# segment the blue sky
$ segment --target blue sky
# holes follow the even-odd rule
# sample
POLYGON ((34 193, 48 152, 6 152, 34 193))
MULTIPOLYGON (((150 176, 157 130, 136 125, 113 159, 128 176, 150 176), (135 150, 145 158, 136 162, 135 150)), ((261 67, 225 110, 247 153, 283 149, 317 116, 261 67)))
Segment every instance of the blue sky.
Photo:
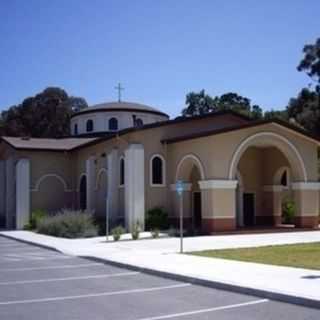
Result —
POLYGON ((34 0, 0 0, 0 110, 21 102, 25 97, 36 94, 48 86, 61 86, 70 94, 86 98, 89 104, 116 100, 115 85, 120 81, 125 88, 124 100, 144 103, 158 107, 173 116, 178 115, 184 105, 186 93, 204 88, 211 96, 231 91, 244 95, 265 109, 279 109, 286 105, 289 98, 296 95, 301 88, 310 82, 307 76, 296 71, 296 67, 302 56, 303 45, 314 41, 320 34, 320 1, 316 0, 270 0, 266 1, 246 0, 151 1, 143 0, 99 0, 54 0, 50 1, 34 0))

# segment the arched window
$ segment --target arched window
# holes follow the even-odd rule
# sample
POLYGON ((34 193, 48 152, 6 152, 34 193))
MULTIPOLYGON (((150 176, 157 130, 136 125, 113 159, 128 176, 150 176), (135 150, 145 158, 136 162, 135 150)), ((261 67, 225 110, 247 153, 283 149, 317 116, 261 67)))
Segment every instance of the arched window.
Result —
POLYGON ((78 123, 74 124, 74 135, 78 135, 78 124, 76 124, 78 123))
POLYGON ((135 121, 135 126, 137 127, 139 127, 143 126, 143 120, 139 118, 138 117, 135 121))
POLYGON ((281 185, 285 187, 288 187, 288 173, 286 169, 282 174, 281 179, 281 185))
POLYGON ((158 155, 154 155, 151 159, 150 167, 151 185, 154 186, 164 186, 165 184, 165 162, 162 156, 158 155))
POLYGON ((120 186, 123 186, 125 183, 125 162, 123 156, 120 160, 120 186))
POLYGON ((115 117, 109 119, 109 129, 110 131, 114 131, 118 130, 118 122, 117 118, 113 118, 115 117))
POLYGON ((80 191, 79 189, 80 195, 80 209, 82 210, 86 210, 87 206, 87 182, 86 175, 84 175, 81 177, 80 184, 80 191))
POLYGON ((87 119, 86 126, 86 130, 87 132, 91 132, 95 129, 94 128, 93 120, 89 119, 88 121, 87 119))

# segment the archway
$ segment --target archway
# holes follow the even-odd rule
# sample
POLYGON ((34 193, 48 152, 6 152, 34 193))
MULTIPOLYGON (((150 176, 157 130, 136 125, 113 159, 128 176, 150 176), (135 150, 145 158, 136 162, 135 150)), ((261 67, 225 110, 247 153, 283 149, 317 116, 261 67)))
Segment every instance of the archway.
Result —
POLYGON ((80 179, 79 197, 80 203, 80 209, 82 210, 86 210, 87 206, 87 180, 86 175, 82 175, 80 179))
POLYGON ((107 187, 107 170, 103 167, 99 172, 97 176, 96 185, 96 208, 95 213, 98 218, 104 218, 106 214, 106 207, 107 187))
POLYGON ((184 197, 184 215, 186 223, 187 228, 192 230, 193 234, 198 234, 202 232, 202 200, 201 191, 199 185, 199 181, 206 179, 204 175, 204 170, 201 161, 194 155, 189 154, 183 157, 179 162, 177 166, 176 177, 176 181, 181 180, 186 184, 185 190, 183 195, 184 197))

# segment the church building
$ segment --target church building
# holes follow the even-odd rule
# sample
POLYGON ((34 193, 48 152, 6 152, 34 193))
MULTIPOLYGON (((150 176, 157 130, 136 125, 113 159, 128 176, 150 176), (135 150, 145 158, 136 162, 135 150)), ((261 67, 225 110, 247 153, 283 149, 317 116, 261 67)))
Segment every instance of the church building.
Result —
POLYGON ((319 213, 318 150, 319 140, 302 129, 279 120, 254 120, 231 111, 222 111, 194 117, 180 117, 170 120, 168 115, 153 107, 131 102, 110 102, 89 107, 73 115, 71 122, 71 137, 59 139, 45 139, 22 137, 0 137, 0 223, 8 229, 21 229, 28 221, 32 211, 38 209, 55 212, 63 208, 88 209, 101 219, 105 219, 107 198, 112 225, 123 224, 129 231, 137 221, 143 226, 147 210, 161 206, 168 212, 171 225, 178 223, 179 211, 179 196, 176 191, 176 181, 183 181, 183 213, 185 226, 208 234, 220 231, 232 231, 242 227, 263 226, 275 226, 281 223, 282 203, 285 198, 293 199, 295 206, 295 226, 299 228, 313 228, 319 225, 319 213))

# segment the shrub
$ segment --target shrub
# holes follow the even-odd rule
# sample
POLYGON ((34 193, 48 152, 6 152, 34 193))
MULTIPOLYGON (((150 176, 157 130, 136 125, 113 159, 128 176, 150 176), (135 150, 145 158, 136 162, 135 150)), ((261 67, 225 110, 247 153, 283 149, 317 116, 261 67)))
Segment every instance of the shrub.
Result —
POLYGON ((131 230, 132 239, 134 240, 138 240, 140 235, 141 229, 139 221, 137 221, 134 225, 132 231, 131 230))
POLYGON ((85 238, 90 237, 97 236, 98 231, 93 219, 92 214, 84 211, 76 211, 64 209, 52 216, 47 216, 38 221, 38 232, 44 234, 60 237, 69 238, 85 238))
POLYGON ((282 206, 282 212, 284 223, 291 224, 294 222, 295 209, 295 205, 293 201, 288 199, 287 199, 283 201, 282 206))
POLYGON ((122 226, 118 226, 114 228, 111 231, 111 233, 113 237, 114 241, 119 241, 122 235, 125 231, 123 227, 122 226))
POLYGON ((156 239, 154 238, 159 238, 160 231, 158 230, 160 229, 155 229, 151 230, 152 239, 153 238, 156 239))
POLYGON ((168 215, 164 208, 158 207, 153 208, 147 211, 146 220, 146 229, 149 230, 157 229, 162 230, 167 229, 169 224, 168 221, 168 215))
POLYGON ((41 209, 37 209, 32 212, 31 215, 29 222, 24 226, 24 230, 33 230, 37 229, 38 225, 40 221, 41 220, 48 215, 46 211, 41 209))

